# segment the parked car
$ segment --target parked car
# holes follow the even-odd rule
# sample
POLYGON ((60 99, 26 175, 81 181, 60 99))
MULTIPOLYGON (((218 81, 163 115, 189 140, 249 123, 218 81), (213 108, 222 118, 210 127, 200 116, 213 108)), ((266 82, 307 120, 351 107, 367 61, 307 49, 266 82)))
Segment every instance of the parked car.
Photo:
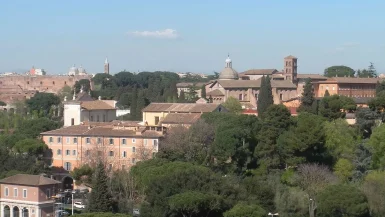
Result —
POLYGON ((75 202, 74 205, 74 207, 82 209, 86 208, 85 207, 85 205, 81 202, 75 202))
POLYGON ((59 210, 55 212, 55 217, 64 217, 69 216, 69 213, 66 211, 63 210, 59 210))
POLYGON ((139 216, 140 216, 140 210, 135 208, 134 210, 133 208, 133 216, 136 216, 134 217, 139 216))
POLYGON ((72 191, 72 189, 66 189, 65 188, 64 193, 71 193, 72 191))

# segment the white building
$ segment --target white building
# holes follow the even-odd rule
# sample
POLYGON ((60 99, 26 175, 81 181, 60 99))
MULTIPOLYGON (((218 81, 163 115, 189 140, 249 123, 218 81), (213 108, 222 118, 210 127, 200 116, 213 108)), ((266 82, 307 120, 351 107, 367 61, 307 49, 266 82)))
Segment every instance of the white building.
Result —
POLYGON ((94 100, 90 95, 86 93, 81 91, 76 98, 75 94, 72 100, 68 102, 65 98, 64 107, 64 127, 75 125, 80 125, 81 123, 86 121, 91 122, 110 122, 116 119, 117 112, 116 105, 116 101, 112 100, 94 100))

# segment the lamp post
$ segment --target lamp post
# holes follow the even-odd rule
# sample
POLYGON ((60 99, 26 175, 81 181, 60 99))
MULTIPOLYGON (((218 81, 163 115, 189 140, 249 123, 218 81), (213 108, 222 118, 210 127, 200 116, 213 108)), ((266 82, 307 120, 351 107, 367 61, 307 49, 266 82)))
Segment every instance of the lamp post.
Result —
POLYGON ((71 191, 72 195, 71 193, 72 197, 72 201, 71 199, 72 207, 72 215, 74 215, 74 193, 72 192, 71 191))
POLYGON ((280 214, 278 213, 273 213, 269 212, 268 215, 269 216, 273 216, 271 217, 277 216, 280 214))

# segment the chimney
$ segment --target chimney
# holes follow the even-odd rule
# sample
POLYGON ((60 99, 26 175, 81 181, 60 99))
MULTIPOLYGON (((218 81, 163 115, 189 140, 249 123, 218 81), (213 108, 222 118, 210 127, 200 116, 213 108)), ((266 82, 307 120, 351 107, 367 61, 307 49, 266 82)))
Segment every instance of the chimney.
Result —
POLYGON ((99 95, 98 100, 101 100, 101 96, 100 97, 99 95))

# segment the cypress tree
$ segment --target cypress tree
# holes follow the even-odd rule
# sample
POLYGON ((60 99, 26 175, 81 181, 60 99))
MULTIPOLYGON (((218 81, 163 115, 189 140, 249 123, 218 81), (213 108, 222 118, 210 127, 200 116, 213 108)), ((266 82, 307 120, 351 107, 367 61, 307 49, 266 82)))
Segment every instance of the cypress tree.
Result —
POLYGON ((131 101, 130 112, 131 120, 135 120, 137 119, 136 114, 137 116, 137 93, 138 95, 137 90, 137 89, 138 88, 134 87, 131 97, 131 101))
POLYGON ((261 116, 267 109, 270 105, 274 104, 271 87, 271 84, 269 76, 265 77, 263 76, 261 79, 261 85, 260 89, 257 103, 257 107, 258 115, 261 116))
POLYGON ((185 94, 183 90, 182 89, 180 93, 179 100, 178 98, 179 103, 184 103, 186 101, 185 96, 185 94))
POLYGON ((139 90, 141 91, 138 91, 136 112, 136 119, 138 120, 142 120, 142 110, 146 105, 146 100, 144 92, 144 90, 139 90))
POLYGON ((311 78, 307 79, 305 83, 304 88, 301 99, 301 104, 298 111, 309 112, 313 113, 313 109, 312 109, 314 101, 315 101, 313 87, 311 83, 311 78))
POLYGON ((206 92, 205 85, 202 85, 201 90, 201 98, 207 99, 206 98, 206 92))
POLYGON ((105 170, 104 165, 100 160, 95 171, 95 174, 93 180, 93 185, 91 193, 89 200, 88 211, 91 212, 111 212, 112 210, 112 198, 109 192, 108 186, 107 181, 108 183, 108 178, 105 170))
POLYGON ((326 90, 324 96, 325 97, 331 96, 330 95, 330 94, 328 90, 326 90))

